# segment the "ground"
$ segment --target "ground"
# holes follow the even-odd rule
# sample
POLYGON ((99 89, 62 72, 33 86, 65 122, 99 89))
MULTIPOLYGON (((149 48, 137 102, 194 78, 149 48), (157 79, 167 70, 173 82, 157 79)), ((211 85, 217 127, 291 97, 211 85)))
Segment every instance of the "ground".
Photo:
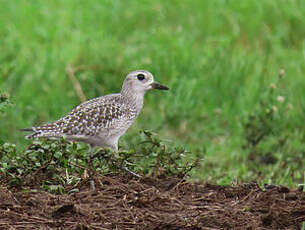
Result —
POLYGON ((166 177, 160 178, 148 177, 137 179, 121 174, 94 176, 95 190, 90 187, 89 179, 84 179, 75 186, 80 190, 72 194, 57 195, 51 194, 36 188, 10 189, 2 185, 0 192, 0 229, 59 229, 181 229, 302 229, 302 223, 305 219, 305 193, 300 190, 287 189, 287 187, 270 185, 260 188, 255 182, 251 183, 229 186, 214 185, 206 182, 192 182, 174 177, 166 177))

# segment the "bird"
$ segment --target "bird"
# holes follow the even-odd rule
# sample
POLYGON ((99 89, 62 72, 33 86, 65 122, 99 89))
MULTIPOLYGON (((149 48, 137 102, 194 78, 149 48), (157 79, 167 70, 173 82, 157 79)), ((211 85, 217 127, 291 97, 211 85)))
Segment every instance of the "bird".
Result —
POLYGON ((28 131, 33 132, 26 136, 25 139, 44 138, 56 139, 64 137, 69 141, 83 142, 89 145, 90 153, 95 147, 110 148, 117 152, 119 139, 135 121, 143 107, 145 93, 153 89, 164 90, 169 90, 168 87, 159 83, 154 80, 154 76, 149 72, 145 70, 136 70, 129 73, 124 80, 120 93, 110 94, 94 98, 84 102, 79 105, 66 115, 56 121, 29 128, 21 129, 21 131, 28 131))

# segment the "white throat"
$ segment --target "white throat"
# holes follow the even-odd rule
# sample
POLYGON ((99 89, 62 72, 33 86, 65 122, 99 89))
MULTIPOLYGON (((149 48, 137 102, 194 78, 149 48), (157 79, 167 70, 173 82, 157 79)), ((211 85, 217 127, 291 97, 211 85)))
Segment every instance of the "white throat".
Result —
POLYGON ((135 106, 134 107, 138 113, 140 112, 143 106, 144 100, 145 91, 136 91, 133 89, 129 87, 125 87, 123 86, 121 93, 121 95, 124 99, 129 104, 133 106, 135 106))

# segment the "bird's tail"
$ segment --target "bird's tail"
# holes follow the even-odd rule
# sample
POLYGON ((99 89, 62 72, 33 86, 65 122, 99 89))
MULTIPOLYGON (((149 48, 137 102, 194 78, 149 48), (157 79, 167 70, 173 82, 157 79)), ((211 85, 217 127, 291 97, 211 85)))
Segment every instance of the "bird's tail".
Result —
POLYGON ((41 126, 34 127, 28 128, 20 129, 20 131, 31 132, 33 132, 32 133, 24 137, 27 139, 30 139, 42 137, 47 138, 56 137, 60 137, 63 135, 60 129, 58 131, 58 127, 60 127, 58 123, 51 123, 41 126))
POLYGON ((40 136, 41 132, 42 131, 35 131, 37 130, 33 127, 31 128, 24 128, 20 129, 20 131, 25 132, 32 132, 34 133, 25 136, 26 139, 32 139, 36 137, 40 136))
POLYGON ((32 128, 21 128, 23 129, 19 129, 19 131, 26 132, 32 131, 33 133, 34 129, 32 128))

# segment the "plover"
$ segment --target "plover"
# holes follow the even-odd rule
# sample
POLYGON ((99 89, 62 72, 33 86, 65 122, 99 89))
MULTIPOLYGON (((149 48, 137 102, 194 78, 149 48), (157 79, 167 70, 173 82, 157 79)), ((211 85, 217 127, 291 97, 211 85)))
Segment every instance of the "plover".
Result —
POLYGON ((65 137, 68 139, 66 140, 83 142, 89 144, 91 150, 97 146, 104 148, 111 148, 118 152, 118 140, 123 135, 136 119, 140 112, 143 106, 144 96, 146 92, 152 89, 168 90, 169 88, 154 81, 154 77, 150 72, 143 70, 137 70, 128 74, 125 79, 120 93, 106 95, 89 100, 79 105, 65 116, 54 122, 48 123, 43 125, 25 129, 21 129, 21 131, 32 131, 33 133, 26 136, 27 139, 38 138, 58 138, 65 137))

